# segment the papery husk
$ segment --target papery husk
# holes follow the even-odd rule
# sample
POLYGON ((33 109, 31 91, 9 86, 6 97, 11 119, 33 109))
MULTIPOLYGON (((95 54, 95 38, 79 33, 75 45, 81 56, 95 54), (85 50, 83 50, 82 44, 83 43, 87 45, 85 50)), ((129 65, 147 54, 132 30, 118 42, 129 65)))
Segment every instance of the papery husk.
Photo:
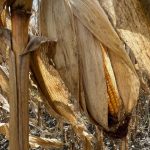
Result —
POLYGON ((109 60, 106 63, 106 66, 110 66, 113 71, 113 75, 111 77, 114 82, 120 98, 121 106, 123 106, 121 119, 123 120, 124 114, 130 114, 135 105, 136 105, 139 91, 139 81, 134 67, 126 51, 125 51, 123 43, 114 29, 107 16, 97 0, 92 1, 90 0, 54 0, 48 1, 41 1, 41 34, 55 41, 56 45, 41 49, 33 54, 33 63, 32 67, 35 73, 38 83, 47 97, 53 109, 73 123, 77 120, 74 109, 76 101, 80 102, 82 108, 93 121, 107 130, 109 130, 108 125, 108 98, 102 52, 101 45, 107 47, 109 60), (70 102, 70 94, 77 99, 74 104, 70 102), (59 81, 60 85, 59 91, 55 89, 56 85, 55 79, 59 81), (60 95, 57 97, 52 97, 53 94, 60 95), (53 75, 53 71, 58 73, 54 74, 53 75), (64 88, 67 91, 63 92, 64 88))
POLYGON ((31 63, 33 74, 34 72, 35 77, 41 91, 45 98, 44 100, 53 110, 54 111, 63 118, 71 123, 76 134, 81 137, 84 137, 83 141, 84 140, 88 140, 90 143, 93 139, 92 138, 90 142, 88 138, 88 136, 91 134, 87 133, 85 137, 84 135, 84 131, 85 133, 87 129, 82 119, 80 112, 77 112, 75 108, 74 104, 71 97, 71 94, 66 86, 57 70, 54 67, 49 61, 49 60, 46 55, 48 51, 49 50, 51 50, 53 46, 50 44, 49 48, 47 46, 47 43, 45 43, 46 45, 41 45, 41 47, 36 51, 32 54, 32 58, 33 58, 31 63))
POLYGON ((70 94, 67 88, 64 83, 59 74, 54 67, 50 64, 49 65, 49 60, 46 55, 46 54, 51 47, 52 50, 52 46, 48 48, 47 43, 44 44, 44 45, 40 47, 40 49, 33 53, 32 58, 33 56, 33 59, 31 63, 34 74, 42 92, 48 101, 49 103, 57 113, 67 118, 74 123, 76 123, 76 119, 74 114, 70 108, 71 107, 70 98, 70 94))
POLYGON ((79 51, 79 58, 81 67, 80 70, 81 79, 80 82, 83 82, 83 87, 85 96, 85 100, 82 98, 80 98, 81 104, 85 104, 85 106, 82 105, 82 108, 86 108, 85 112, 88 112, 88 114, 94 121, 103 126, 107 128, 108 126, 108 110, 107 91, 106 84, 103 66, 103 60, 100 46, 98 41, 85 26, 82 25, 80 21, 76 20, 77 22, 77 36, 79 47, 78 45, 79 51))
POLYGON ((126 50, 128 51, 129 55, 133 52, 135 58, 139 68, 136 68, 147 73, 149 77, 150 71, 150 66, 148 65, 150 62, 150 52, 149 54, 150 46, 150 27, 149 18, 147 18, 148 13, 145 14, 145 10, 143 8, 143 3, 147 4, 146 3, 146 1, 131 0, 127 0, 125 3, 124 1, 110 0, 109 2, 104 0, 98 0, 101 2, 100 3, 107 13, 110 19, 112 20, 114 27, 126 45, 126 50), (111 10, 110 8, 111 5, 111 10))
POLYGON ((53 59, 53 60, 56 66, 55 66, 69 90, 72 94, 72 96, 78 99, 79 88, 78 90, 79 85, 78 62, 78 60, 76 46, 76 39, 72 14, 70 8, 65 6, 64 0, 47 0, 41 2, 41 13, 40 11, 41 17, 40 16, 41 22, 41 27, 40 25, 41 34, 48 37, 52 39, 56 39, 57 41, 56 49, 52 52, 53 51, 50 52, 48 57, 54 58, 53 59))
POLYGON ((136 72, 132 63, 127 53, 124 48, 123 43, 115 31, 103 9, 102 9, 97 0, 93 1, 87 0, 68 0, 67 3, 72 6, 71 7, 75 16, 77 17, 84 26, 88 28, 91 33, 101 42, 107 47, 109 48, 109 52, 111 62, 114 72, 116 79, 117 84, 119 93, 121 98, 122 98, 124 106, 126 113, 131 113, 135 105, 136 105, 139 92, 139 81, 136 72))
POLYGON ((8 95, 7 95, 9 92, 9 87, 8 83, 9 81, 8 77, 5 72, 4 72, 2 67, 0 65, 0 90, 2 94, 6 97, 8 97, 8 95))
POLYGON ((72 25, 72 21, 71 12, 69 7, 65 5, 64 1, 54 0, 50 1, 48 0, 46 1, 42 1, 41 6, 41 25, 40 30, 42 35, 48 37, 52 41, 42 46, 37 51, 33 53, 32 69, 36 78, 38 84, 42 92, 46 99, 45 99, 57 114, 61 116, 66 120, 70 122, 75 132, 78 136, 82 137, 84 136, 83 140, 87 139, 90 142, 88 138, 88 132, 85 137, 83 131, 86 132, 86 127, 83 120, 82 121, 81 113, 77 110, 75 98, 78 99, 79 94, 78 91, 79 84, 78 73, 78 65, 77 52, 75 51, 76 47, 74 28, 72 25), (44 8, 48 7, 48 9, 44 8), (49 18, 46 17, 49 16, 49 18))

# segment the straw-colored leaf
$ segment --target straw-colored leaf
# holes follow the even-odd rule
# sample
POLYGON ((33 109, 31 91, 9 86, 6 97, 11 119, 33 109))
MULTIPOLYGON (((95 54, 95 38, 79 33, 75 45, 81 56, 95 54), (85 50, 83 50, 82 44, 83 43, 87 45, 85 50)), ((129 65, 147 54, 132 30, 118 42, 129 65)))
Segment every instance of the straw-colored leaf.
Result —
POLYGON ((7 100, 0 94, 0 101, 2 105, 1 107, 8 112, 10 112, 10 108, 7 100))
POLYGON ((6 138, 9 138, 9 128, 8 124, 4 123, 0 123, 0 133, 6 136, 6 138))
POLYGON ((102 8, 97 0, 92 1, 90 0, 67 0, 72 9, 74 14, 80 21, 84 26, 88 28, 91 33, 101 42, 107 47, 109 48, 109 52, 111 62, 114 72, 115 75, 119 93, 122 99, 127 113, 131 112, 135 105, 136 105, 139 92, 139 81, 133 65, 129 57, 124 48, 123 43, 115 31, 108 18, 106 14, 102 8), (123 80, 126 79, 126 81, 123 80))
MULTIPOLYGON (((129 51, 129 56, 131 51, 133 52, 138 64, 140 68, 140 70, 147 72, 149 75, 150 73, 150 65, 148 65, 150 62, 150 52, 149 54, 150 46, 150 30, 149 21, 147 18, 147 14, 144 13, 142 6, 142 2, 144 2, 145 1, 131 0, 127 0, 124 4, 124 1, 115 1, 115 5, 111 5, 111 8, 113 9, 109 9, 110 5, 109 6, 108 1, 100 0, 99 0, 102 5, 107 13, 108 15, 114 23, 114 28, 118 31, 119 35, 127 45, 127 51, 129 51)), ((111 1, 113 0, 109 0, 111 1)))
POLYGON ((31 148, 32 147, 37 147, 41 146, 43 148, 62 148, 64 144, 62 141, 55 139, 50 139, 39 137, 29 136, 29 140, 31 148))
POLYGON ((48 50, 47 43, 42 46, 41 47, 40 49, 33 53, 32 58, 33 56, 32 64, 32 68, 35 76, 39 85, 41 90, 48 101, 48 103, 52 106, 55 111, 63 116, 64 116, 73 123, 76 123, 76 118, 74 113, 72 109, 71 110, 70 98, 70 94, 67 88, 61 78, 59 74, 52 65, 49 64, 49 61, 47 57, 46 58, 46 54, 48 50))
POLYGON ((40 15, 41 23, 40 30, 42 35, 45 36, 49 37, 51 39, 57 39, 57 44, 55 49, 49 49, 48 57, 53 59, 56 68, 60 74, 61 77, 65 83, 68 89, 74 97, 78 99, 78 95, 79 90, 78 87, 79 83, 78 78, 79 78, 78 69, 78 62, 77 51, 76 42, 75 29, 74 31, 75 26, 74 25, 72 13, 70 9, 66 4, 65 6, 64 0, 45 0, 41 2, 41 8, 40 15))
POLYGON ((0 88, 3 95, 8 96, 7 94, 9 91, 9 87, 8 83, 9 81, 8 77, 4 71, 2 67, 0 67, 0 88))
POLYGON ((100 5, 98 1, 99 0, 90 1, 92 0, 67 0, 69 4, 70 4, 74 14, 83 24, 85 26, 90 30, 93 35, 111 50, 119 57, 121 57, 128 66, 134 71, 134 69, 132 64, 124 50, 123 42, 122 42, 108 19, 108 18, 106 14, 100 5))
MULTIPOLYGON (((97 122, 103 126, 107 128, 108 122, 107 124, 108 118, 108 112, 107 105, 108 107, 107 96, 107 92, 105 80, 103 65, 103 60, 100 46, 98 41, 85 26, 82 25, 80 21, 77 20, 77 36, 79 47, 80 68, 81 80, 80 82, 83 82, 84 92, 86 94, 85 98, 85 102, 83 102, 84 99, 80 98, 81 104, 85 103, 86 107, 87 110, 83 111, 87 111, 90 116, 97 122)), ((81 107, 84 108, 84 106, 81 107)))

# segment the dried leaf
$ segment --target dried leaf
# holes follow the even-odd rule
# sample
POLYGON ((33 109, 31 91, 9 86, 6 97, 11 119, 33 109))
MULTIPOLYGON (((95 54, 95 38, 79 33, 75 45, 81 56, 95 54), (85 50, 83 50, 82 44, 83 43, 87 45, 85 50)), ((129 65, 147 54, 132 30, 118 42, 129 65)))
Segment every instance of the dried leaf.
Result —
POLYGON ((40 45, 44 43, 49 42, 52 44, 56 44, 56 43, 55 39, 49 39, 45 37, 35 36, 29 36, 29 41, 25 49, 24 50, 24 51, 21 56, 23 56, 32 52, 36 50, 40 47, 40 45))
POLYGON ((0 94, 0 101, 2 104, 2 106, 1 107, 8 112, 10 112, 10 108, 7 100, 0 94))
POLYGON ((99 42, 91 33, 90 31, 77 20, 77 36, 79 47, 80 62, 81 68, 80 72, 82 79, 84 91, 86 96, 85 97, 85 102, 80 102, 86 104, 87 111, 92 119, 104 127, 108 128, 108 111, 107 92, 105 80, 103 65, 103 60, 101 50, 99 43, 99 42), (86 42, 89 41, 91 42, 86 42))
POLYGON ((9 84, 8 86, 9 82, 8 84, 9 80, 8 77, 1 67, 0 68, 0 88, 3 95, 7 97, 9 95, 7 95, 9 92, 9 84))
POLYGON ((6 138, 9 138, 9 128, 8 124, 4 123, 0 123, 0 133, 6 136, 6 138))
POLYGON ((70 4, 74 14, 80 21, 84 26, 86 26, 95 37, 106 46, 109 48, 109 52, 111 62, 114 72, 116 79, 117 84, 119 93, 122 99, 127 113, 130 113, 136 104, 137 102, 139 91, 139 81, 133 65, 127 54, 125 50, 122 42, 109 21, 107 16, 104 11, 99 4, 97 0, 93 1, 87 0, 68 0, 67 2, 70 4), (124 79, 127 79, 125 83, 124 79))
POLYGON ((65 83, 68 89, 71 93, 73 97, 75 97, 78 101, 78 89, 79 84, 78 63, 77 51, 76 42, 76 38, 75 34, 73 18, 72 13, 70 9, 66 4, 65 6, 64 0, 46 0, 41 2, 41 10, 40 15, 41 23, 40 30, 42 35, 51 38, 57 38, 57 44, 55 49, 50 49, 47 57, 51 58, 50 57, 53 52, 53 56, 52 58, 55 64, 56 68, 60 74, 61 77, 65 83), (47 8, 49 9, 44 9, 47 8))
POLYGON ((109 9, 109 6, 107 5, 107 1, 103 2, 105 1, 100 0, 101 3, 108 15, 114 23, 115 21, 114 27, 117 31, 122 40, 126 43, 127 46, 126 47, 129 52, 129 55, 133 52, 138 64, 140 68, 140 70, 145 71, 149 74, 150 74, 150 68, 148 64, 150 63, 149 45, 150 45, 150 34, 149 20, 147 20, 146 14, 144 14, 141 4, 142 3, 144 3, 144 1, 132 0, 127 0, 126 2, 120 1, 122 2, 115 1, 114 5, 111 6, 112 9, 109 9), (113 15, 112 14, 112 10, 114 10, 113 15), (115 15, 115 20, 114 18, 115 15))
MULTIPOLYGON (((52 106, 55 111, 63 116, 61 109, 57 109, 57 102, 62 104, 62 110, 65 104, 66 107, 66 111, 71 111, 70 108, 69 104, 70 98, 70 94, 64 83, 61 78, 59 74, 54 68, 53 66, 49 64, 49 61, 45 54, 46 54, 47 50, 48 50, 46 44, 44 45, 46 46, 41 47, 41 49, 33 53, 32 57, 33 57, 32 63, 31 61, 33 71, 42 92, 48 101, 48 103, 52 106), (56 106, 55 104, 56 102, 56 106)), ((70 113, 68 113, 67 119, 71 120, 70 121, 75 123, 76 118, 74 114, 70 113)), ((61 108, 61 105, 59 105, 60 106, 61 108)))
POLYGON ((62 148, 64 145, 64 143, 56 139, 50 139, 38 137, 30 136, 29 138, 30 146, 33 147, 37 147, 41 146, 43 148, 62 148))
POLYGON ((99 4, 97 0, 92 1, 90 0, 67 0, 67 1, 71 7, 75 16, 79 19, 82 24, 88 28, 93 35, 111 50, 112 50, 115 55, 117 55, 117 57, 121 57, 122 60, 135 72, 134 68, 127 54, 124 50, 123 42, 122 42, 108 19, 108 18, 106 14, 99 4))

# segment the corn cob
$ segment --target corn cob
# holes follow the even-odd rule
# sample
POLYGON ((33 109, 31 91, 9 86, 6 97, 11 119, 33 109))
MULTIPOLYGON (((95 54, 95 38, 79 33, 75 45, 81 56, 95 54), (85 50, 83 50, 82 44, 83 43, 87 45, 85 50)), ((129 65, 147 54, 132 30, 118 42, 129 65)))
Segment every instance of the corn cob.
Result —
POLYGON ((102 49, 103 62, 104 66, 104 70, 106 82, 108 97, 108 107, 109 113, 113 116, 118 116, 118 114, 120 106, 120 102, 119 95, 117 87, 115 78, 113 70, 111 64, 110 60, 107 54, 107 50, 101 45, 102 49))

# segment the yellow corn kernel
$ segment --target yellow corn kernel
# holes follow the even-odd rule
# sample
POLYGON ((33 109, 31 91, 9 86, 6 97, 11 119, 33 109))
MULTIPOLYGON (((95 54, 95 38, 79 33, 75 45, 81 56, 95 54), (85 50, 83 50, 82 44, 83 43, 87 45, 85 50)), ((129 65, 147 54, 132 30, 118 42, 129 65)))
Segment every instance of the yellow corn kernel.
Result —
MULTIPOLYGON (((106 53, 106 49, 102 46, 101 45, 102 49, 103 62, 104 66, 104 71, 106 82, 108 97, 109 97, 108 100, 108 107, 109 113, 113 116, 117 116, 119 111, 120 103, 119 105, 120 100, 119 102, 119 97, 117 92, 118 92, 116 87, 115 86, 114 84, 113 86, 115 79, 114 81, 112 80, 108 70, 109 69, 113 69, 110 66, 111 66, 110 64, 108 68, 107 70, 107 66, 108 64, 106 66, 106 63, 110 63, 112 62, 108 61, 107 61, 110 58, 107 58, 108 59, 105 58, 107 54, 106 53)), ((113 76, 112 77, 113 79, 113 76)))

